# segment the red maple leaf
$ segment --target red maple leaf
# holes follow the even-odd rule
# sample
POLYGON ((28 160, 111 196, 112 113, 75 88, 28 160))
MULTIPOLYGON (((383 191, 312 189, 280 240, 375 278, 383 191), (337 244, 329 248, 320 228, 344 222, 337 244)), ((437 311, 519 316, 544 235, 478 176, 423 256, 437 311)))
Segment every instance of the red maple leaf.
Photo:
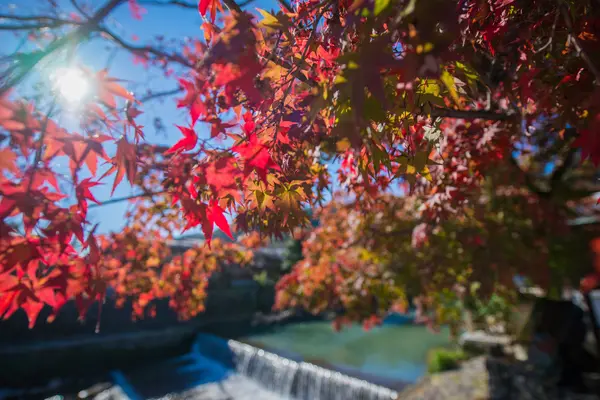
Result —
POLYGON ((3 174, 5 170, 10 172, 16 175, 19 171, 16 164, 17 155, 12 151, 8 148, 0 149, 0 174, 3 174))
POLYGON ((244 176, 246 177, 253 171, 255 170, 261 180, 266 183, 267 179, 266 178, 268 169, 272 169, 278 171, 282 170, 272 159, 268 147, 261 143, 259 141, 255 133, 252 133, 247 135, 247 141, 232 147, 232 151, 237 152, 244 160, 244 176))
POLYGON ((108 73, 106 69, 99 71, 96 75, 96 79, 98 86, 98 96, 101 102, 112 108, 116 108, 115 96, 121 97, 132 102, 136 100, 133 95, 117 83, 117 79, 108 77, 108 73))
POLYGON ((193 129, 176 125, 183 134, 184 138, 180 140, 173 146, 164 153, 167 154, 174 153, 181 151, 187 151, 191 150, 196 146, 198 138, 194 130, 193 129))
POLYGON ((85 138, 81 135, 71 134, 62 131, 58 131, 49 137, 49 139, 46 144, 46 148, 44 152, 44 160, 48 160, 61 155, 65 155, 69 157, 70 161, 70 167, 72 172, 76 171, 84 162, 92 175, 96 175, 97 169, 98 157, 108 161, 109 159, 104 150, 102 143, 112 139, 110 136, 102 135, 92 138, 85 138))
POLYGON ((208 163, 203 166, 203 175, 208 185, 210 185, 214 192, 219 193, 224 189, 237 189, 236 178, 241 172, 235 164, 235 158, 230 156, 228 157, 221 157, 214 161, 208 163))
POLYGON ((192 121, 191 127, 192 126, 193 127, 198 119, 202 114, 206 114, 206 109, 205 105, 201 101, 197 100, 193 102, 190 108, 190 114, 192 121))
POLYGON ((233 239, 230 229, 229 225, 224 215, 224 211, 219 205, 218 201, 213 199, 209 203, 207 215, 208 222, 212 224, 216 224, 227 236, 233 239))
POLYGON ((87 214, 88 204, 86 200, 90 200, 96 203, 96 204, 100 204, 95 198, 91 192, 89 188, 97 186, 102 184, 101 183, 92 181, 91 178, 86 178, 79 183, 76 187, 76 195, 80 209, 85 216, 87 214))
POLYGON ((116 188, 122 180, 125 175, 127 175, 128 181, 133 185, 137 169, 137 156, 136 147, 132 144, 128 142, 125 136, 117 141, 117 150, 116 155, 113 161, 113 165, 100 179, 111 174, 116 170, 116 174, 111 193, 112 196, 116 188))
POLYGON ((177 105, 178 108, 186 107, 192 104, 196 100, 197 96, 196 88, 194 83, 181 78, 180 77, 179 83, 184 89, 186 93, 184 98, 178 100, 177 105))
POLYGON ((215 21, 217 8, 222 9, 222 7, 218 0, 200 0, 198 4, 198 10, 200 14, 204 17, 205 16, 208 9, 210 6, 211 17, 211 21, 214 22, 215 21))

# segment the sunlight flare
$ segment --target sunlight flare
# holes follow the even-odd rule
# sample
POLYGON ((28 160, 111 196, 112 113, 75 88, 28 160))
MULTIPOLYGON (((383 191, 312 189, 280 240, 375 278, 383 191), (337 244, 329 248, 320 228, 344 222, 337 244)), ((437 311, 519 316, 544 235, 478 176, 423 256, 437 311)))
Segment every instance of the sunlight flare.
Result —
POLYGON ((90 82, 87 76, 80 69, 74 68, 63 68, 56 72, 53 77, 54 90, 66 101, 71 104, 75 104, 84 100, 90 94, 90 82))

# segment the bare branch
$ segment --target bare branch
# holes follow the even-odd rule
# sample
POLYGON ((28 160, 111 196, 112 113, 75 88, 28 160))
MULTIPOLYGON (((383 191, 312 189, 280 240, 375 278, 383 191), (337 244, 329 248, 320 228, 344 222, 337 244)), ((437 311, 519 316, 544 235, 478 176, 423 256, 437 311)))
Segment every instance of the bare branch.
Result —
POLYGON ((61 19, 49 16, 42 15, 30 16, 24 16, 8 14, 0 14, 0 19, 5 19, 10 20, 30 22, 52 22, 56 23, 58 22, 66 24, 80 24, 82 23, 70 20, 61 19))
POLYGON ((161 191, 157 192, 148 192, 127 196, 125 197, 113 198, 100 202, 100 204, 93 203, 88 206, 89 209, 103 206, 117 203, 134 199, 139 198, 153 197, 153 196, 166 193, 166 191, 161 191))
POLYGON ((570 14, 568 8, 567 8, 561 4, 559 4, 562 14, 568 29, 570 33, 568 39, 575 48, 579 57, 586 63, 589 69, 595 77, 595 81, 596 85, 600 85, 600 71, 595 65, 589 56, 584 50, 580 44, 576 36, 573 31, 573 27, 570 14))
POLYGON ((32 30, 47 28, 56 28, 67 24, 63 23, 41 23, 37 24, 30 24, 8 25, 0 24, 0 30, 9 31, 32 30))
POLYGON ((166 53, 154 47, 148 46, 139 46, 131 44, 126 42, 116 34, 110 31, 105 27, 101 27, 97 30, 107 35, 110 39, 121 47, 131 52, 136 53, 148 53, 153 55, 158 58, 164 59, 173 62, 175 62, 189 68, 193 68, 193 65, 186 59, 182 56, 178 54, 172 54, 166 53))
POLYGON ((510 120, 513 116, 513 114, 505 113, 499 113, 491 111, 477 110, 458 110, 450 109, 434 108, 431 112, 431 116, 435 118, 437 117, 472 120, 475 119, 480 119, 494 121, 503 121, 510 120))
POLYGON ((34 53, 31 53, 27 63, 20 63, 23 64, 14 70, 18 71, 13 76, 8 78, 6 82, 0 88, 0 96, 21 82, 34 68, 39 62, 59 49, 69 44, 74 44, 98 28, 98 23, 101 21, 117 7, 126 0, 110 0, 102 7, 87 21, 75 30, 50 44, 45 50, 34 53))
POLYGON ((288 12, 292 12, 294 11, 290 3, 286 0, 277 0, 283 8, 285 8, 288 12))
POLYGON ((145 102, 157 99, 158 98, 174 95, 179 93, 183 91, 181 87, 178 88, 160 92, 157 92, 151 93, 145 96, 138 99, 141 102, 145 102))
POLYGON ((238 13, 242 13, 243 11, 239 5, 234 1, 236 0, 223 0, 223 1, 230 10, 233 10, 237 12, 238 13))
POLYGON ((161 1, 159 0, 144 0, 146 1, 142 1, 138 2, 142 5, 163 6, 171 6, 173 5, 185 8, 196 9, 197 7, 197 3, 192 3, 180 0, 161 1))
POLYGON ((71 3, 76 10, 83 15, 89 18, 89 17, 86 13, 79 5, 76 0, 70 0, 71 3))

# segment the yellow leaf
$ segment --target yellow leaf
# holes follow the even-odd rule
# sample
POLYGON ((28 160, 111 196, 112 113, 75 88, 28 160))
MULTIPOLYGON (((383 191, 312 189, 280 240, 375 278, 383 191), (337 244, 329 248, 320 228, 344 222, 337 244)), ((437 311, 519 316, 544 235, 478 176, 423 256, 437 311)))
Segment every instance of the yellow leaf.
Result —
POLYGON ((337 142, 336 145, 337 151, 341 152, 345 152, 346 151, 350 148, 351 144, 349 140, 347 138, 343 138, 343 139, 337 142))
POLYGON ((347 65, 347 68, 350 69, 358 69, 359 67, 358 63, 357 63, 354 61, 349 61, 347 65))
POLYGON ((424 178, 430 182, 432 181, 432 178, 428 167, 426 166, 420 171, 420 175, 424 177, 424 178))
POLYGON ((448 89, 450 95, 454 101, 458 106, 462 106, 462 103, 458 95, 458 94, 454 80, 454 78, 451 74, 446 71, 443 71, 441 75, 440 79, 448 89))
POLYGON ((287 74, 287 70, 284 68, 270 61, 269 61, 263 73, 263 77, 275 82, 279 81, 287 74))
POLYGON ((273 15, 269 13, 264 10, 257 8, 257 10, 263 17, 259 24, 261 26, 267 28, 279 30, 283 31, 289 41, 293 41, 294 39, 289 29, 290 25, 290 22, 287 16, 279 14, 277 15, 273 15))
POLYGON ((264 10, 257 8, 257 10, 263 17, 259 24, 260 25, 267 27, 276 29, 280 28, 284 27, 283 26, 277 18, 271 14, 264 10))
POLYGON ((347 81, 347 79, 342 75, 337 75, 334 80, 334 84, 339 84, 348 82, 347 81))

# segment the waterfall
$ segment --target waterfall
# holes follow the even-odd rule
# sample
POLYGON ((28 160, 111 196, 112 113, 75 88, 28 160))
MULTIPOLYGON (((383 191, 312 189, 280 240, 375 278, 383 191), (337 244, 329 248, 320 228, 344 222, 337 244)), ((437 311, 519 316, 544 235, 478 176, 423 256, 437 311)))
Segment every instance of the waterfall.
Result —
POLYGON ((395 400, 399 395, 393 390, 333 371, 305 362, 291 360, 235 340, 229 340, 228 345, 234 355, 236 369, 239 373, 256 381, 268 389, 285 397, 300 400, 395 400))

